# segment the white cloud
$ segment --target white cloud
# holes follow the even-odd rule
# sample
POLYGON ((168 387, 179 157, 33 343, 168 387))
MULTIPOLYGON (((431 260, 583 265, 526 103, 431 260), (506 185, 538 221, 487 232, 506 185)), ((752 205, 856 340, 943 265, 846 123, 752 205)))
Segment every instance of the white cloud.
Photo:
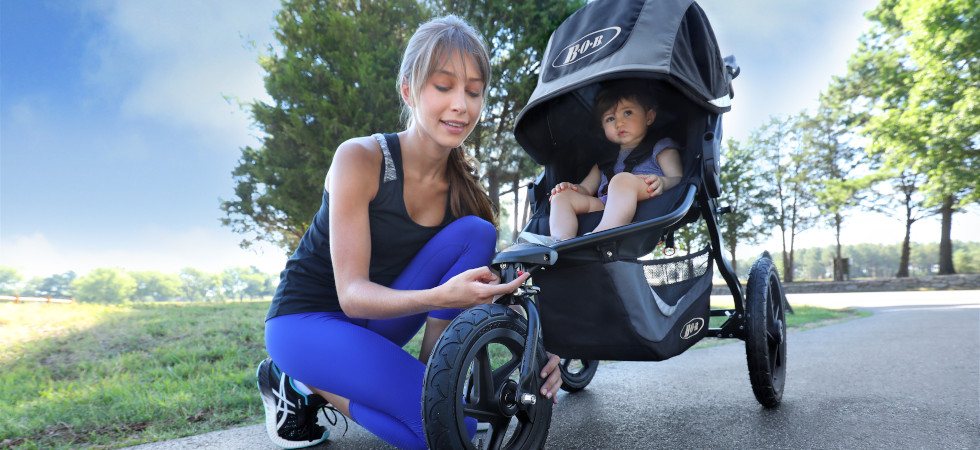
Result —
POLYGON ((262 81, 263 71, 256 62, 258 55, 248 44, 254 40, 260 47, 272 41, 273 16, 280 3, 274 0, 248 2, 247 7, 237 0, 185 1, 145 0, 141 1, 108 0, 89 4, 89 8, 104 19, 105 27, 89 43, 92 64, 87 79, 101 90, 118 99, 120 111, 125 119, 148 119, 196 131, 205 137, 236 146, 245 144, 248 139, 249 118, 234 104, 230 104, 222 97, 227 95, 245 100, 268 98, 262 81))

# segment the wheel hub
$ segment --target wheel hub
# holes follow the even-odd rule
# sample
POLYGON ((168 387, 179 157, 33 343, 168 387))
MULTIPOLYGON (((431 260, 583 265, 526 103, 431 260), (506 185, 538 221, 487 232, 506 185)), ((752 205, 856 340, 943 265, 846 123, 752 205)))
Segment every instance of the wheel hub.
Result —
POLYGON ((782 320, 776 319, 774 323, 775 332, 772 337, 774 341, 774 343, 778 345, 782 343, 784 335, 784 324, 782 320))
POLYGON ((498 401, 497 401, 500 413, 507 417, 511 417, 515 415, 519 409, 517 396, 518 388, 518 383, 513 380, 507 380, 501 387, 497 397, 498 401))

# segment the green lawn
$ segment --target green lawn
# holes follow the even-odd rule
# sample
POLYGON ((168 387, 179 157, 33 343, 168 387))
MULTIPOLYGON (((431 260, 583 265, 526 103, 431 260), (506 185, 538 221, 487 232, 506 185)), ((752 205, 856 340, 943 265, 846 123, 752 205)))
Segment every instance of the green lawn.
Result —
MULTIPOLYGON (((3 301, 0 305, 0 429, 0 448, 116 448, 261 422, 263 412, 254 381, 254 369, 265 356, 263 322, 269 302, 105 305, 79 304, 15 304, 3 301)), ((853 311, 835 311, 800 306, 788 320, 791 329, 856 316, 853 311)), ((419 336, 406 347, 417 355, 419 336)))
POLYGON ((47 448, 118 447, 200 433, 259 421, 263 412, 255 389, 254 369, 265 356, 262 322, 269 302, 202 304, 136 304, 127 306, 36 304, 14 304, 0 303, 0 390, 4 401, 0 403, 0 447, 47 448))

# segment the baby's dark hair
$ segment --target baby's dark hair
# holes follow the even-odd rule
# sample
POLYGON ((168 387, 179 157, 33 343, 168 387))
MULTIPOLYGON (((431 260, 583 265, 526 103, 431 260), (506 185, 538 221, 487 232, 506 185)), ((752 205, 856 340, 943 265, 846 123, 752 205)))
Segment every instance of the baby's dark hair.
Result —
POLYGON ((603 114, 614 106, 622 99, 630 99, 634 100, 647 110, 656 109, 657 105, 646 82, 638 80, 618 80, 607 84, 600 89, 595 98, 594 103, 593 113, 597 120, 601 120, 603 114))

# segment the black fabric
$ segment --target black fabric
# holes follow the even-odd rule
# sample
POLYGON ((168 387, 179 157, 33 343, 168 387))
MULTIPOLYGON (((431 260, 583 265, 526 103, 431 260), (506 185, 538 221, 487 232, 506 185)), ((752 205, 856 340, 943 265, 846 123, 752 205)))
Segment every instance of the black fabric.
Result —
POLYGON ((534 283, 542 289, 538 295, 542 335, 547 351, 572 359, 660 361, 680 354, 707 334, 710 311, 712 266, 706 250, 694 255, 673 259, 662 264, 687 264, 686 259, 699 258, 706 262, 699 275, 651 288, 644 274, 645 264, 637 261, 592 262, 583 264, 561 264, 535 272, 534 283))
MULTIPOLYGON (((372 243, 369 276, 371 281, 386 286, 391 284, 427 242, 454 219, 447 198, 447 207, 443 223, 434 227, 428 227, 417 224, 409 215, 404 203, 402 162, 399 140, 397 134, 386 134, 385 138, 396 170, 396 179, 385 182, 384 163, 379 176, 379 191, 369 205, 370 234, 372 243)), ((321 205, 310 226, 304 234, 296 250, 287 262, 268 313, 266 320, 282 315, 309 312, 332 312, 341 311, 337 294, 330 251, 329 222, 329 195, 324 189, 321 205)))
POLYGON ((593 98, 599 84, 616 79, 629 78, 649 80, 675 91, 689 106, 711 114, 719 114, 730 111, 731 77, 726 68, 712 29, 702 9, 693 0, 599 0, 586 5, 563 22, 553 34, 544 55, 538 83, 527 104, 516 119, 514 132, 517 142, 538 164, 547 165, 564 158, 581 146, 596 147, 589 142, 601 138, 591 134, 595 127, 591 111, 593 98), (576 59, 569 65, 553 67, 554 61, 564 61, 572 47, 589 34, 617 25, 622 31, 618 37, 594 53, 576 59))

